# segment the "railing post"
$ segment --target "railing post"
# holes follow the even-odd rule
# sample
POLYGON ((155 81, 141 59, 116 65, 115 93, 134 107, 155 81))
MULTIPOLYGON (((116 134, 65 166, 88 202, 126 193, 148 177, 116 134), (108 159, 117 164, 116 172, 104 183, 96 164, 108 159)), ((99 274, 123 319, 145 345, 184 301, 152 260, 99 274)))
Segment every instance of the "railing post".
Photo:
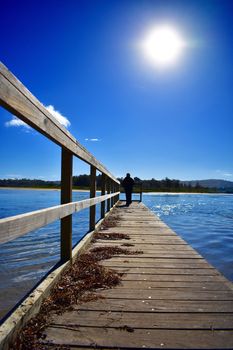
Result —
MULTIPOLYGON (((117 185, 118 192, 120 192, 120 184, 117 185)), ((118 194, 117 199, 118 202, 120 198, 120 194, 118 194)))
MULTIPOLYGON (((107 181, 107 193, 110 194, 110 179, 108 176, 107 181)), ((108 199, 107 202, 107 211, 110 211, 110 199, 108 199)))
MULTIPOLYGON (((113 180, 112 187, 113 193, 117 192, 115 190, 115 183, 113 180)), ((116 199, 116 197, 113 197, 113 205, 115 205, 116 199)))
POLYGON ((140 189, 140 202, 142 202, 142 184, 141 182, 140 189))
MULTIPOLYGON (((92 164, 90 170, 91 170, 90 175, 90 198, 92 198, 96 196, 96 169, 92 164)), ((96 205, 94 205, 90 207, 90 211, 89 226, 90 231, 94 230, 95 228, 96 210, 96 205)))
MULTIPOLYGON (((72 153, 68 151, 64 148, 62 148, 61 171, 61 204, 68 203, 72 201, 72 160, 72 153)), ((61 219, 61 232, 60 251, 61 261, 64 262, 72 259, 72 215, 70 215, 61 219)))
MULTIPOLYGON (((115 181, 114 184, 114 193, 117 192, 117 189, 115 181)), ((117 200, 117 196, 115 196, 114 199, 114 206, 116 204, 117 200)))
MULTIPOLYGON (((103 172, 102 174, 101 185, 101 195, 105 195, 106 187, 106 176, 103 172)), ((105 216, 105 201, 101 202, 101 218, 104 218, 105 216)))
MULTIPOLYGON (((111 193, 115 192, 114 191, 113 182, 114 181, 110 180, 110 183, 111 193)), ((111 209, 114 205, 114 197, 111 197, 111 209)))

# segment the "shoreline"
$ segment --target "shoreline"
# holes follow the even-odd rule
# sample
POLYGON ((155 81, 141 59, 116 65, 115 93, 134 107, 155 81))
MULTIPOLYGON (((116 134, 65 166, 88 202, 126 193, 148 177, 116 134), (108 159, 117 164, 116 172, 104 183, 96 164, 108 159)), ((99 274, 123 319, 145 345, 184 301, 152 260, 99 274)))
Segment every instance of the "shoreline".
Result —
MULTIPOLYGON (((205 192, 143 192, 144 195, 233 195, 233 193, 221 193, 215 192, 217 193, 205 192)), ((48 191, 61 191, 61 189, 57 188, 45 188, 27 187, 0 187, 0 190, 23 190, 48 191)), ((87 189, 74 189, 71 191, 76 192, 89 192, 89 190, 87 189)), ((133 194, 137 195, 140 193, 134 193, 133 194)), ((99 190, 95 191, 98 192, 102 192, 99 190)))
MULTIPOLYGON (((61 191, 61 189, 57 188, 44 188, 28 187, 0 187, 0 190, 30 190, 41 191, 39 190, 48 191, 61 191)), ((74 189, 71 191, 78 192, 89 192, 89 190, 79 189, 74 189)), ((99 190, 95 192, 100 192, 99 190)))

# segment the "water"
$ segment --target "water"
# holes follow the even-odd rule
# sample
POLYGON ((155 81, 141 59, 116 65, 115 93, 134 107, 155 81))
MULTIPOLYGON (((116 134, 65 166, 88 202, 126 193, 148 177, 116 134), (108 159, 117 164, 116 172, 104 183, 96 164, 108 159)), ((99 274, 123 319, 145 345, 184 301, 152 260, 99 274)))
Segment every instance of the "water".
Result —
POLYGON ((144 196, 144 203, 178 234, 200 253, 207 260, 223 274, 233 282, 233 195, 223 195, 189 194, 176 194, 174 195, 148 195, 144 196))
MULTIPOLYGON (((23 298, 26 293, 30 291, 51 268, 59 261, 60 247, 60 222, 59 220, 10 242, 0 245, 0 319, 19 301, 23 298)), ((0 218, 2 218, 52 206, 59 205, 60 201, 60 191, 54 190, 15 190, 11 189, 7 190, 0 189, 0 218)), ((73 247, 85 234, 89 228, 89 209, 87 208, 73 215, 73 237, 72 241, 73 247)), ((79 201, 89 198, 89 192, 73 192, 73 201, 79 201)), ((97 205, 96 214, 97 221, 100 217, 100 205, 97 205)))
MULTIPOLYGON (((197 250, 213 265, 218 269, 229 279, 233 281, 233 196, 229 195, 157 195, 148 195, 143 195, 143 202, 173 229, 197 250)), ((59 260, 60 238, 60 222, 57 221, 40 229, 0 246, 0 318, 14 306, 59 260)), ((49 191, 43 190, 7 190, 0 189, 0 218, 19 214, 60 204, 60 192, 56 190, 49 191)), ((73 215, 73 246, 79 241, 88 230, 89 218, 89 208, 73 215)), ((73 201, 83 200, 89 197, 88 192, 73 192, 73 201)), ((100 219, 100 205, 97 205, 97 219, 100 219)))

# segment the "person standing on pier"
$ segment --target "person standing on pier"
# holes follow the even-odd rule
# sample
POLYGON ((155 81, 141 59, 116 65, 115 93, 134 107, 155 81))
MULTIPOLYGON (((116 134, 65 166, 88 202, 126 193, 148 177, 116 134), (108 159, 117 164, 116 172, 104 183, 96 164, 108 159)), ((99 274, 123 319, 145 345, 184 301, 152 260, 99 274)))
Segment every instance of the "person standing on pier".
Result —
POLYGON ((131 178, 129 173, 127 173, 126 176, 122 182, 122 185, 124 188, 126 196, 126 206, 129 206, 132 202, 132 193, 134 182, 135 181, 131 178))

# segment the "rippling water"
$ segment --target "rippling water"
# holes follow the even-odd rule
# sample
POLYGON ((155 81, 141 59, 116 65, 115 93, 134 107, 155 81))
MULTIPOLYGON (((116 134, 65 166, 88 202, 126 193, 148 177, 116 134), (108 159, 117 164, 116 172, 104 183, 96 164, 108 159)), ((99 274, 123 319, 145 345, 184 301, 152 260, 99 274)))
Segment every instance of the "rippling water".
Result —
POLYGON ((192 194, 174 195, 150 195, 144 196, 144 203, 164 221, 169 226, 184 239, 229 279, 233 281, 233 195, 212 195, 200 194, 202 195, 192 194))
MULTIPOLYGON (((157 195, 143 195, 143 202, 173 229, 196 249, 228 278, 233 280, 233 195, 157 195)), ((0 319, 7 312, 58 262, 60 245, 59 240, 60 222, 58 221, 1 246, 0 247, 0 319)), ((56 205, 60 203, 60 192, 56 190, 52 191, 38 190, 4 190, 0 189, 0 218, 19 214, 56 205)), ((79 241, 88 230, 88 218, 89 208, 73 215, 73 245, 79 241)), ((73 192, 73 201, 88 199, 89 193, 81 192, 73 192)), ((97 219, 100 219, 100 205, 97 205, 97 219)))
MULTIPOLYGON (((26 293, 30 291, 51 268, 59 261, 60 247, 60 222, 59 220, 42 228, 10 242, 0 245, 0 318, 4 316, 26 293)), ((6 190, 0 189, 0 218, 11 216, 60 204, 60 191, 32 190, 6 190)), ((73 215, 73 238, 72 242, 74 246, 84 235, 88 231, 89 219, 89 209, 85 209, 73 215)), ((89 192, 73 192, 73 201, 78 201, 89 198, 89 192)), ((97 205, 97 221, 100 217, 100 205, 97 205)))

